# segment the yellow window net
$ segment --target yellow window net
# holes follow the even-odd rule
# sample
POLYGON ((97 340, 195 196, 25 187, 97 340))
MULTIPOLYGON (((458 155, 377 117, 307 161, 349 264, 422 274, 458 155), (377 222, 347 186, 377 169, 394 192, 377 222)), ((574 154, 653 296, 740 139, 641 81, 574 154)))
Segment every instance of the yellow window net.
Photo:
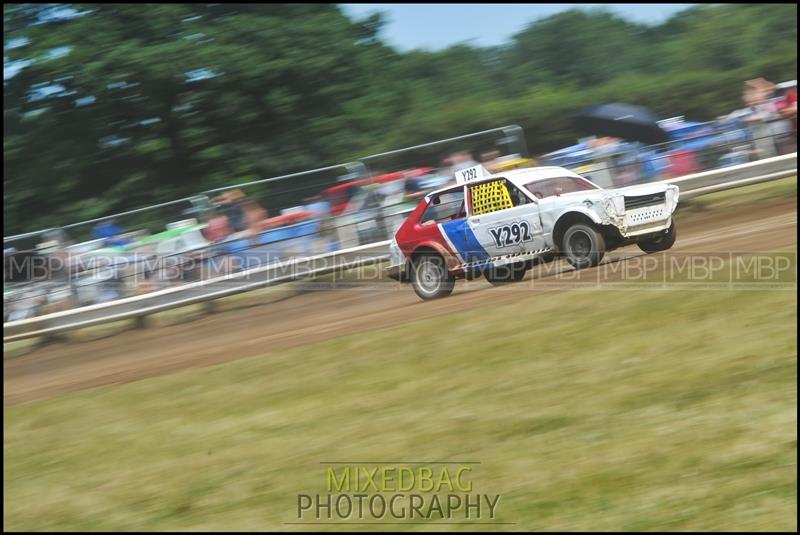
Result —
POLYGON ((513 204, 509 192, 504 180, 496 180, 470 186, 470 191, 472 207, 472 214, 477 215, 488 213, 513 207, 513 204))

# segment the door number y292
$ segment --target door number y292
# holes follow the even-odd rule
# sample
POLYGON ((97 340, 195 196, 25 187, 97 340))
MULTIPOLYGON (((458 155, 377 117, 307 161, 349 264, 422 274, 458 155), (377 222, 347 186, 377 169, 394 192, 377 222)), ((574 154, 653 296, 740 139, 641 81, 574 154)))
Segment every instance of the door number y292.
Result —
POLYGON ((520 221, 488 229, 497 247, 506 247, 533 240, 531 232, 531 227, 527 221, 520 221))

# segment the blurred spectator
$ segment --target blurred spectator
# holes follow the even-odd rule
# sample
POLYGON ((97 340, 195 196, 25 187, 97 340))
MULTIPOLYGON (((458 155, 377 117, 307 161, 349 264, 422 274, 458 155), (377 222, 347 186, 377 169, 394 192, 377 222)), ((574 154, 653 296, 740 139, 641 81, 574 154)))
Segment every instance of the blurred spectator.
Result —
POLYGON ((588 142, 592 157, 592 162, 593 180, 602 187, 613 187, 616 182, 615 175, 617 171, 617 165, 614 159, 614 155, 620 151, 620 139, 608 136, 594 138, 588 142))
POLYGON ((638 163, 636 155, 627 154, 617 160, 615 171, 615 186, 620 187, 630 186, 639 182, 638 163))
POLYGON ((115 219, 111 218, 103 221, 97 224, 94 229, 93 232, 95 239, 104 239, 104 246, 122 246, 131 243, 131 240, 127 238, 121 237, 124 233, 123 229, 117 225, 115 219))
POLYGON ((748 107, 748 114, 744 117, 744 121, 748 125, 758 158, 765 158, 777 155, 773 136, 774 132, 772 122, 780 118, 774 106, 769 100, 775 89, 775 84, 763 78, 746 80, 743 95, 744 102, 748 107))
POLYGON ((239 232, 247 229, 247 224, 245 220, 244 204, 248 201, 246 195, 239 189, 233 190, 225 191, 214 199, 215 203, 219 206, 227 217, 230 228, 235 232, 239 232))
POLYGON ((784 92, 781 102, 778 108, 781 115, 791 120, 793 130, 797 130, 797 88, 796 79, 779 85, 784 92))
POLYGON ((332 209, 330 203, 323 198, 321 194, 317 194, 306 199, 306 203, 304 207, 305 210, 314 213, 316 217, 322 217, 328 215, 332 209))
POLYGON ((719 159, 718 164, 719 167, 726 167, 743 164, 749 162, 749 148, 745 145, 734 145, 729 148, 727 152, 722 155, 719 159))
POLYGON ((673 177, 677 177, 699 172, 702 168, 698 162, 694 151, 683 149, 679 149, 668 152, 669 166, 669 176, 673 177))
POLYGON ((776 133, 779 152, 785 154, 796 151, 797 140, 796 136, 797 124, 797 101, 796 103, 797 92, 796 81, 785 82, 777 85, 780 94, 775 101, 775 107, 778 114, 782 119, 779 123, 780 125, 776 133))
POLYGON ((478 163, 474 161, 470 153, 466 151, 460 151, 453 154, 444 160, 444 163, 450 167, 449 173, 453 175, 459 171, 478 165, 478 163))
POLYGON ((217 242, 223 240, 233 232, 228 221, 228 216, 217 209, 211 211, 210 217, 205 228, 203 230, 204 237, 211 242, 217 242))
POLYGON ((640 152, 641 169, 645 183, 660 180, 669 170, 669 162, 667 154, 659 151, 646 148, 640 152))
POLYGON ((494 149, 494 150, 487 151, 482 153, 480 158, 481 160, 481 165, 488 170, 493 171, 493 168, 501 154, 499 150, 494 149))
POLYGON ((245 227, 249 236, 254 236, 265 230, 272 227, 271 223, 268 219, 268 212, 255 201, 251 199, 247 199, 242 202, 241 206, 243 211, 245 227))
POLYGON ((318 238, 322 243, 322 250, 328 252, 335 251, 338 247, 338 242, 336 234, 335 222, 333 216, 331 203, 326 201, 322 195, 318 194, 307 199, 306 210, 315 214, 315 217, 319 218, 320 224, 318 238))

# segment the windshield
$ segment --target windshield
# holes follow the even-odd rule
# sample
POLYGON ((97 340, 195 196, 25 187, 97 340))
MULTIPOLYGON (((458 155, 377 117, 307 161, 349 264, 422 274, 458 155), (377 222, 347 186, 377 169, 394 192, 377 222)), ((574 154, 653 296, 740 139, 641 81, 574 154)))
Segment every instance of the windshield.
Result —
POLYGON ((560 177, 556 178, 534 181, 524 185, 533 195, 540 199, 552 196, 586 190, 594 190, 599 188, 587 180, 579 177, 560 177))

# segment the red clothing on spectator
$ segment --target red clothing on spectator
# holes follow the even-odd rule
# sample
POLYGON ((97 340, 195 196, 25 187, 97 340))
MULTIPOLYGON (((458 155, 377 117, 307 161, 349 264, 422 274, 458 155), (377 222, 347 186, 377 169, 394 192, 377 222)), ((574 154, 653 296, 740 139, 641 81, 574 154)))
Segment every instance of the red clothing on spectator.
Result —
POLYGON ((700 166, 693 151, 687 150, 676 150, 669 154, 670 173, 673 177, 685 175, 697 172, 700 170, 700 166))
MULTIPOLYGON (((776 103, 776 107, 779 113, 783 114, 783 110, 793 107, 796 109, 797 101, 797 94, 796 90, 790 90, 785 94, 783 98, 776 103)), ((797 130, 797 118, 796 113, 791 119, 793 129, 797 130)))

